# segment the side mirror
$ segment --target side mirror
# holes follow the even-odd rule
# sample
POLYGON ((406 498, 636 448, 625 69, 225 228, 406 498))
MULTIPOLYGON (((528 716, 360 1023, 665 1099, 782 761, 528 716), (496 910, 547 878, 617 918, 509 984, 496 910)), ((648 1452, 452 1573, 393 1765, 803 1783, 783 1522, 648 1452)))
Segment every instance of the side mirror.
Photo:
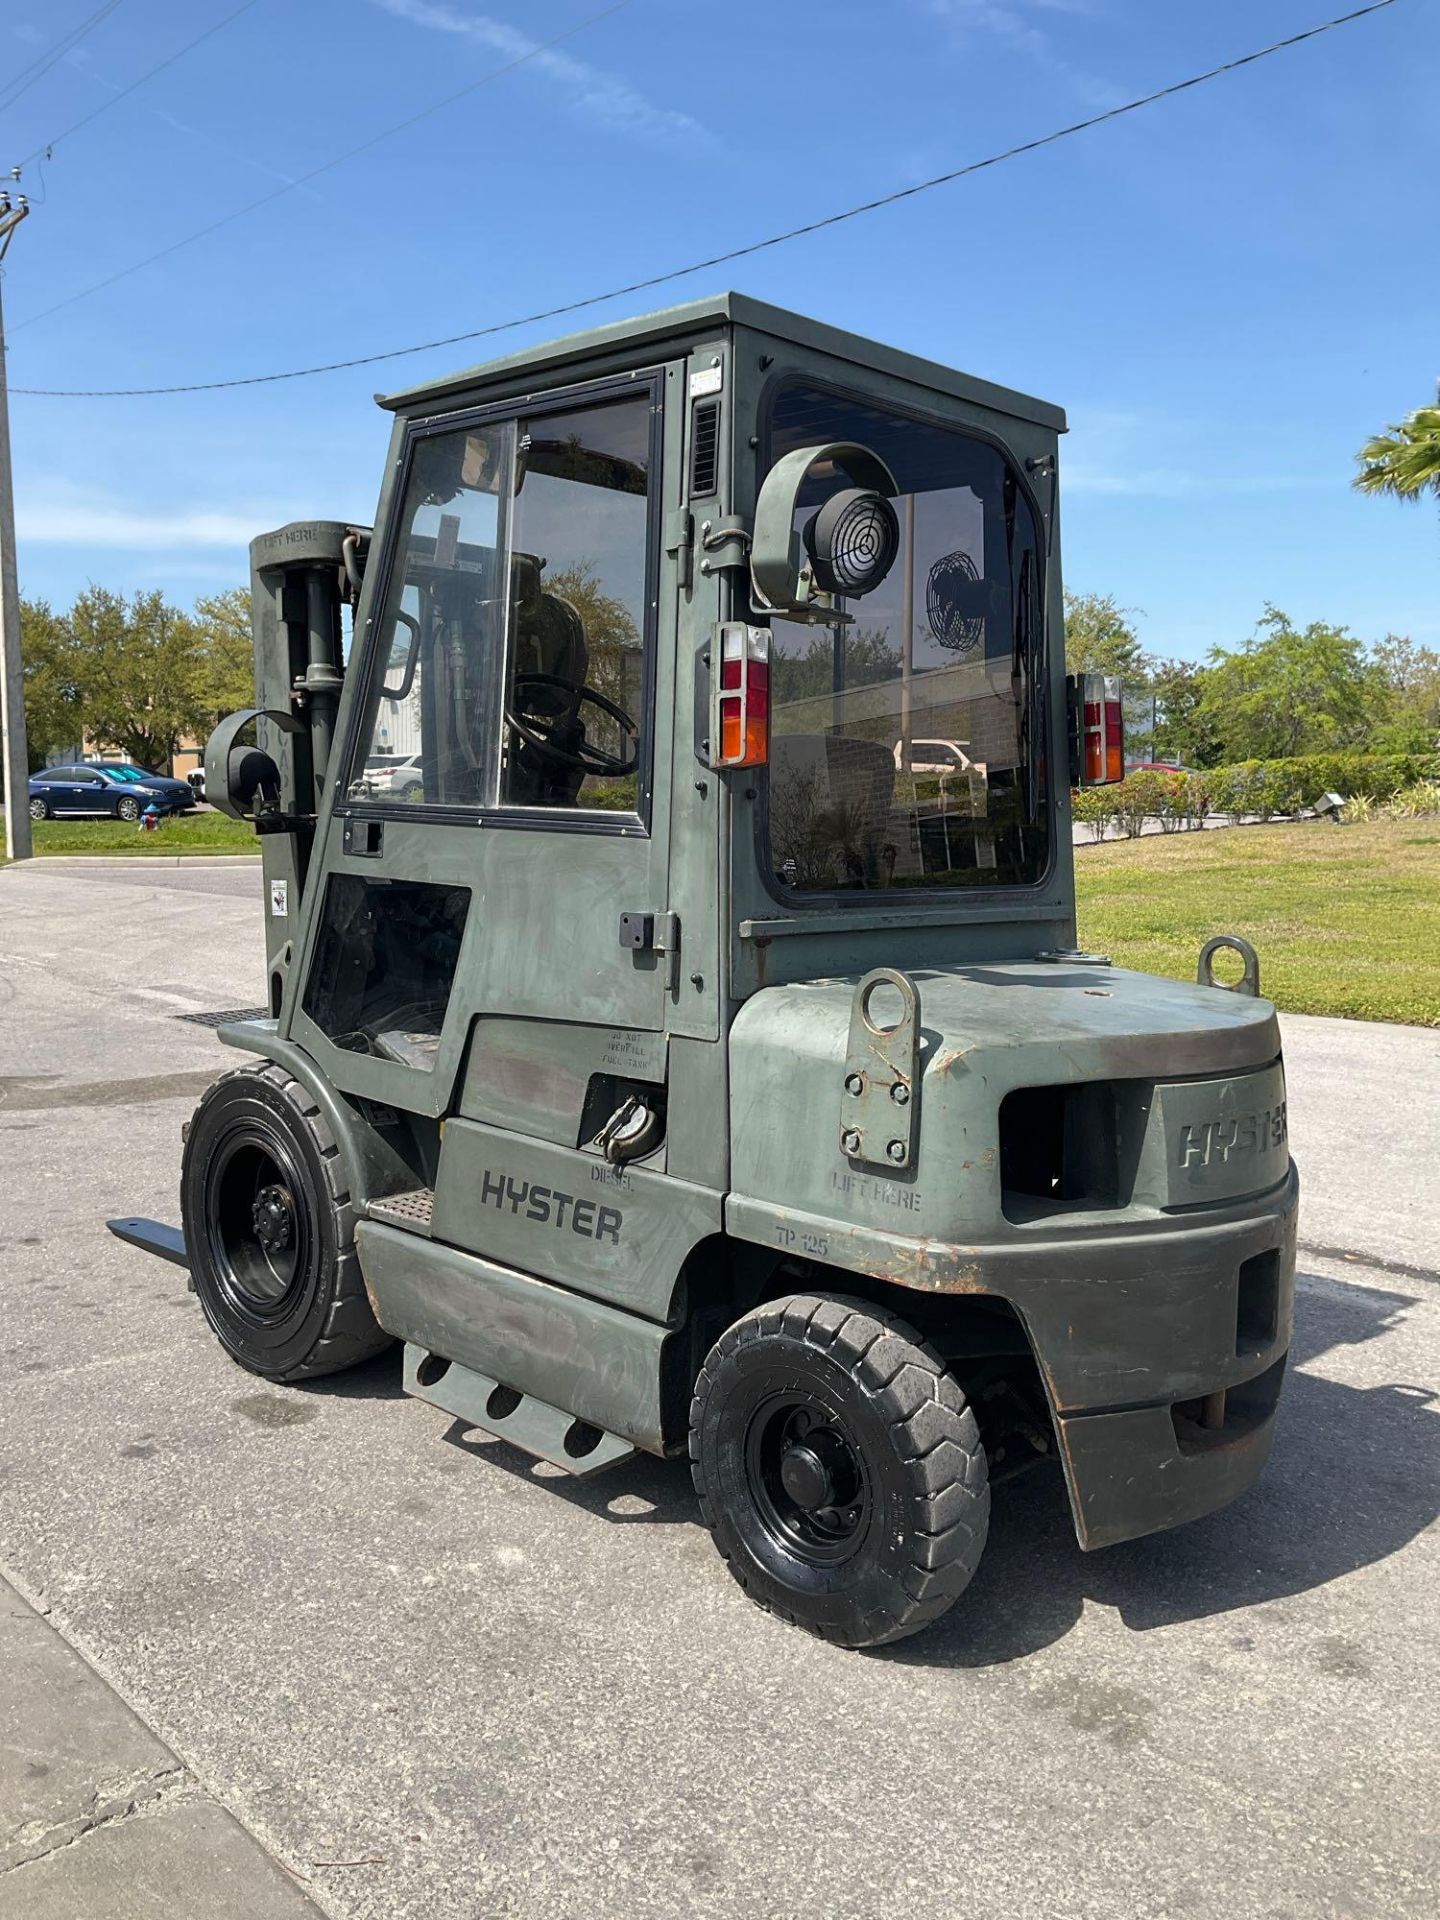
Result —
POLYGON ((251 723, 262 719, 288 733, 304 733, 303 724, 291 714, 273 709, 243 709, 226 717, 208 738, 204 758, 206 795, 211 804, 234 819, 256 819, 279 810, 282 804, 281 773, 273 757, 257 745, 239 744, 239 736, 251 723))
POLYGON ((887 576, 900 549, 899 523, 892 502, 898 490, 892 472, 880 457, 859 443, 829 443, 795 450, 780 459, 764 480, 757 502, 750 569, 757 599, 770 610, 790 618, 829 624, 837 618, 836 597, 859 597, 876 589, 887 576), (797 533, 795 523, 803 491, 814 482, 829 479, 836 485, 797 533))

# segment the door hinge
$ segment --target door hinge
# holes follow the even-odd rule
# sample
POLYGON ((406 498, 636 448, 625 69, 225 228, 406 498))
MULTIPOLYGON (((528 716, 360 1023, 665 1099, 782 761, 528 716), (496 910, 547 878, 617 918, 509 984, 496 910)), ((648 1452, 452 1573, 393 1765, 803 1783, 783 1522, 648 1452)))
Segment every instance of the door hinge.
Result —
POLYGON ((621 913, 619 920, 619 945, 634 952, 652 952, 666 959, 667 990, 677 991, 681 934, 679 916, 672 912, 630 911, 621 913))
POLYGON ((680 509, 668 515, 665 552, 676 555, 677 585, 683 591, 689 591, 693 584, 694 536, 694 517, 688 510, 680 509))

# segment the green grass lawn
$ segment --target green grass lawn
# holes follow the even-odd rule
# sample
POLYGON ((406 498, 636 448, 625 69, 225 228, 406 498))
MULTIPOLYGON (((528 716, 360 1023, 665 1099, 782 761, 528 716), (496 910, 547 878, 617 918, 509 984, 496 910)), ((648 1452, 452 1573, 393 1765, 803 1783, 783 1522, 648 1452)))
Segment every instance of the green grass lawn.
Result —
POLYGON ((1213 933, 1236 932, 1251 941, 1260 955, 1262 992, 1285 1011, 1440 1026, 1440 821, 1420 819, 1341 827, 1310 823, 1167 835, 1075 848, 1081 944, 1109 954, 1120 965, 1193 980, 1199 948, 1213 933))
MULTIPOLYGON (((114 820, 55 820, 32 822, 34 854, 100 854, 141 856, 232 853, 259 853, 259 844, 251 827, 212 810, 168 818, 153 832, 145 832, 135 824, 114 820)), ((6 846, 0 819, 0 847, 6 846)))
MULTIPOLYGON (((1440 821, 1416 820, 1337 828, 1318 823, 1162 835, 1076 848, 1080 941, 1109 954, 1120 964, 1181 978, 1193 978, 1200 945, 1215 932, 1236 932, 1251 940, 1261 955, 1262 990, 1284 1010, 1440 1026, 1440 821)), ((147 855, 257 853, 259 845, 250 827, 213 811, 169 820, 151 834, 117 821, 36 822, 35 853, 147 855)))

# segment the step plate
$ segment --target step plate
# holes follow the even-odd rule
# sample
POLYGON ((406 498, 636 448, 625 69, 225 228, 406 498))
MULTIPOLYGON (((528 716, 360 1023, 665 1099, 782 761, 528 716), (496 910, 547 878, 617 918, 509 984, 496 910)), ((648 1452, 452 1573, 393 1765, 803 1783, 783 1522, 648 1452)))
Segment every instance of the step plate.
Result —
POLYGON ((592 1426, 532 1396, 519 1396, 501 1383, 407 1342, 404 1349, 403 1384, 405 1392, 555 1465, 574 1477, 586 1477, 635 1454, 633 1443, 592 1426))
POLYGON ((377 1221, 428 1237, 431 1233, 434 1199, 434 1190, 423 1188, 384 1196, 371 1201, 367 1209, 368 1217, 377 1221))

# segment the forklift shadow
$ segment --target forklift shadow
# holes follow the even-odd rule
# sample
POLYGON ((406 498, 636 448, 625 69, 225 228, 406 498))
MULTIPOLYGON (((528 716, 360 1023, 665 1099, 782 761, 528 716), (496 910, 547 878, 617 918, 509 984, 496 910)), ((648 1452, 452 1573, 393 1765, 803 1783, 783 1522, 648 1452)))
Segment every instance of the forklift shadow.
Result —
POLYGON ((1438 1517, 1440 1501, 1435 1462, 1440 1455, 1440 1393, 1399 1382, 1353 1387, 1303 1370, 1332 1348, 1363 1344, 1398 1326, 1419 1298, 1302 1274, 1297 1333, 1270 1460, 1258 1484, 1230 1508, 1180 1528, 1085 1555, 1076 1544, 1060 1472, 1043 1468, 995 1489, 989 1544, 977 1575, 958 1605, 931 1630, 875 1656, 914 1665, 977 1668, 1014 1661, 1059 1641, 1076 1625, 1087 1602, 1113 1608, 1127 1628, 1138 1632, 1247 1610, 1318 1588, 1400 1551, 1438 1517))
POLYGON ((682 1460, 665 1459, 639 1453, 592 1476, 576 1477, 457 1417, 442 1437, 448 1444, 519 1479, 542 1484, 548 1492, 600 1518, 622 1524, 640 1523, 702 1524, 687 1464, 682 1460))
POLYGON ((339 1373, 323 1376, 303 1383, 304 1392, 311 1395, 367 1400, 399 1400, 407 1398, 402 1382, 403 1347, 396 1342, 366 1360, 339 1373))

